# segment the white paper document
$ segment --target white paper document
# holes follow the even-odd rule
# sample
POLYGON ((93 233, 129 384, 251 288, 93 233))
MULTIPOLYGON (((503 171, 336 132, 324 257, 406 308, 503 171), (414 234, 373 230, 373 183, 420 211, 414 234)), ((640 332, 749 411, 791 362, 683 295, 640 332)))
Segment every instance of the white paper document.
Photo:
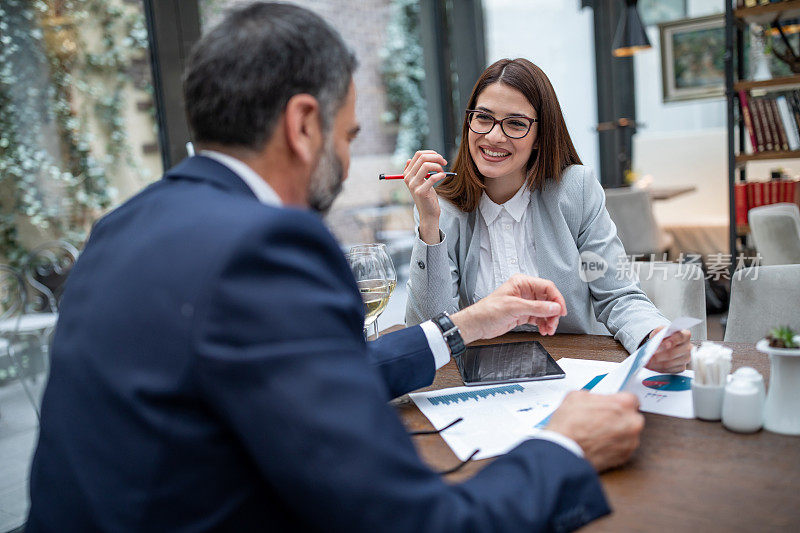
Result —
POLYGON ((599 373, 608 372, 616 363, 561 358, 558 363, 566 373, 566 378, 476 387, 458 387, 420 393, 411 393, 410 397, 435 428, 440 429, 461 416, 464 420, 440 434, 460 460, 466 460, 476 449, 480 449, 476 459, 492 457, 506 453, 540 431, 534 426, 556 408, 568 392, 581 388, 599 373))
POLYGON ((694 418, 690 386, 693 375, 692 370, 674 375, 654 372, 644 368, 664 338, 678 330, 691 328, 701 321, 683 316, 654 336, 650 341, 621 363, 591 360, 564 358, 557 361, 566 374, 566 378, 475 387, 457 387, 408 395, 436 429, 441 429, 459 418, 463 420, 440 434, 460 460, 465 460, 477 450, 476 460, 504 454, 541 430, 569 391, 585 389, 608 394, 623 390, 634 393, 639 398, 641 411, 683 418, 694 418))
POLYGON ((685 371, 679 374, 667 374, 655 372, 648 369, 642 369, 634 380, 626 387, 626 391, 633 393, 640 399, 640 411, 690 419, 695 418, 693 408, 691 389, 691 383, 694 377, 694 372, 690 370, 685 371))
POLYGON ((629 386, 631 386, 634 379, 650 360, 664 338, 678 331, 691 328, 700 323, 699 319, 688 317, 681 317, 674 320, 668 327, 661 330, 643 346, 632 354, 592 388, 592 392, 603 394, 611 394, 623 391, 630 391, 629 386))

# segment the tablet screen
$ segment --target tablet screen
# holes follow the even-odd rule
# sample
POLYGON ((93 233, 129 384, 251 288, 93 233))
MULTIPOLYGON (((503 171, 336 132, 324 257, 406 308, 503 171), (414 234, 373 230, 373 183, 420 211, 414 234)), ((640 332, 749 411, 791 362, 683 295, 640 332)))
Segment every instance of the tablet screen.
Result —
POLYGON ((563 378, 566 374, 538 341, 468 347, 463 355, 455 358, 457 366, 465 385, 485 385, 509 382, 563 378))

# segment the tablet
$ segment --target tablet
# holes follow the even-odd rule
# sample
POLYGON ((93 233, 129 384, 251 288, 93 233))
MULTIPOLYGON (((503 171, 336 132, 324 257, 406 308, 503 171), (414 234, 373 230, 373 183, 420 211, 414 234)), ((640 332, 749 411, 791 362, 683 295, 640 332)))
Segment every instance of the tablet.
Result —
POLYGON ((550 379, 564 378, 566 374, 538 341, 533 341, 470 347, 459 357, 454 358, 463 381, 467 386, 550 379))

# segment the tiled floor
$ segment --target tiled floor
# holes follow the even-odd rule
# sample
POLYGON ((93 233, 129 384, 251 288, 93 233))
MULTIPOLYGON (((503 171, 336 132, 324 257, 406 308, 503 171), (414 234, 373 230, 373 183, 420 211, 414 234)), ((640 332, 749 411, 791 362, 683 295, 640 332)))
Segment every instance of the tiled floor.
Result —
POLYGON ((0 532, 8 532, 24 524, 28 509, 28 471, 38 432, 38 425, 35 413, 20 383, 16 382, 0 388, 0 532))

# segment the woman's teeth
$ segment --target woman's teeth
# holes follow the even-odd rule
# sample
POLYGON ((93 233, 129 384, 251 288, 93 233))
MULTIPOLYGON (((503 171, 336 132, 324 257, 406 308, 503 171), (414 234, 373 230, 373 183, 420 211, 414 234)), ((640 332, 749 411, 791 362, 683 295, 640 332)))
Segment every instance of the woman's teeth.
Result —
POLYGON ((510 155, 510 152, 505 151, 499 152, 491 151, 484 148, 480 149, 486 154, 493 157, 502 157, 510 155))

